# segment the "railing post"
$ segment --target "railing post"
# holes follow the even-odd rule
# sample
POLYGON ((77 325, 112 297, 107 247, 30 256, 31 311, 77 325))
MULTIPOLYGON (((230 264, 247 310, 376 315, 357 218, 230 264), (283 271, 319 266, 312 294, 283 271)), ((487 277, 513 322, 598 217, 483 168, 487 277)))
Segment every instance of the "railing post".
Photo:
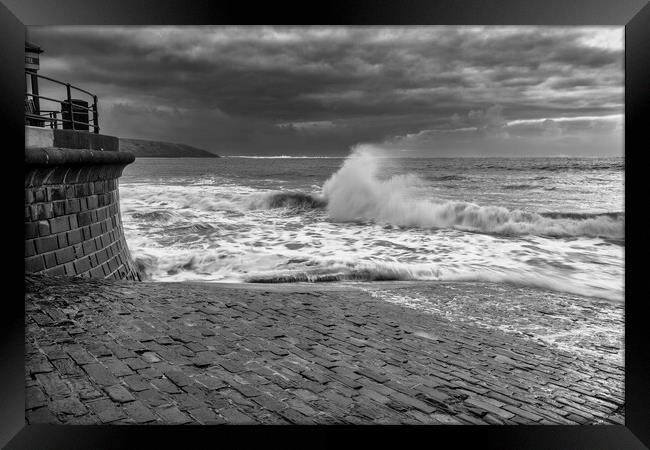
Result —
POLYGON ((35 113, 36 115, 40 115, 40 100, 38 96, 40 95, 39 92, 38 81, 37 77, 35 73, 31 73, 31 80, 32 94, 36 96, 33 98, 35 109, 35 113))
POLYGON ((73 110, 71 99, 71 87, 69 83, 66 83, 67 94, 68 108, 71 122, 72 126, 72 130, 75 130, 75 124, 73 110))
POLYGON ((96 95, 94 95, 93 98, 94 101, 93 106, 93 116, 94 130, 95 134, 99 134, 98 115, 98 100, 96 95))

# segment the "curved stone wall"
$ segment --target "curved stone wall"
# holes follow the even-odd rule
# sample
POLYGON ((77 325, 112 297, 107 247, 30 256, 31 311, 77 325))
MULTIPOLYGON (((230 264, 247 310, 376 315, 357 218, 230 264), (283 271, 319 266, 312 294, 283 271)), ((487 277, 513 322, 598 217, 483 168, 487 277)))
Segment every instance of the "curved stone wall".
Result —
POLYGON ((112 278, 140 280, 140 276, 133 262, 124 237, 119 205, 118 179, 121 175, 124 167, 135 160, 134 155, 126 152, 55 148, 25 148, 25 272, 96 278, 112 278))

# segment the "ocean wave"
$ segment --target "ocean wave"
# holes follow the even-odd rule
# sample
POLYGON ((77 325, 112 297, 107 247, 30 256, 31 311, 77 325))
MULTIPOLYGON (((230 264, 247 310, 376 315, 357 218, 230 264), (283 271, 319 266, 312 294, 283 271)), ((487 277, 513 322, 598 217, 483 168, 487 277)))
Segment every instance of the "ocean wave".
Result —
POLYGON ((624 235, 624 217, 601 215, 590 217, 555 217, 519 210, 512 210, 498 206, 480 206, 472 203, 459 201, 435 201, 415 198, 415 189, 422 181, 412 174, 394 176, 387 179, 378 178, 379 160, 373 156, 372 150, 366 146, 358 146, 340 169, 325 182, 322 191, 327 204, 327 213, 332 219, 344 222, 366 221, 370 220, 400 226, 426 228, 455 228, 461 230, 506 235, 516 235, 529 234, 556 237, 579 236, 622 239, 624 235))
POLYGON ((149 222, 153 222, 166 223, 174 220, 174 214, 169 211, 164 210, 162 211, 154 211, 141 213, 137 212, 131 214, 131 218, 149 222))
POLYGON ((327 202, 320 196, 301 192, 287 191, 279 191, 277 192, 271 192, 262 194, 254 195, 249 198, 247 206, 251 209, 266 209, 285 208, 302 210, 324 208, 327 202))
POLYGON ((357 263, 346 263, 334 261, 320 262, 318 268, 304 270, 284 270, 253 274, 244 277, 244 281, 252 283, 274 283, 307 282, 359 281, 398 281, 439 279, 440 273, 437 269, 429 268, 418 268, 402 263, 371 262, 365 261, 357 263))
POLYGON ((550 172, 571 170, 572 171, 589 171, 612 170, 625 170, 625 164, 623 160, 603 161, 589 161, 584 159, 572 160, 563 159, 562 162, 552 163, 540 161, 536 163, 534 159, 524 160, 520 165, 489 163, 483 163, 476 166, 482 169, 494 169, 510 171, 550 171, 550 172))
POLYGON ((196 280, 216 281, 226 279, 230 276, 233 269, 229 261, 230 256, 214 254, 203 251, 191 250, 178 253, 170 252, 160 249, 155 252, 144 252, 136 250, 133 254, 133 260, 138 270, 145 280, 173 281, 196 280))
POLYGON ((538 185, 524 184, 513 184, 511 185, 504 185, 503 184, 502 189, 509 190, 523 190, 534 189, 539 187, 538 185))
POLYGON ((468 178, 469 177, 458 175, 441 175, 443 176, 430 177, 429 180, 434 181, 458 181, 467 180, 468 178))
POLYGON ((593 213, 571 212, 543 212, 539 214, 544 217, 555 219, 571 219, 580 220, 591 219, 601 217, 607 217, 616 220, 624 220, 625 215, 624 212, 611 212, 593 213))
POLYGON ((509 283, 518 286, 532 287, 592 297, 596 297, 619 301, 624 298, 620 277, 612 275, 587 280, 577 272, 558 265, 554 258, 546 259, 552 264, 506 264, 499 267, 477 267, 471 263, 461 263, 444 259, 440 262, 426 261, 419 262, 399 260, 392 258, 358 258, 343 254, 333 258, 318 256, 297 257, 289 253, 284 255, 277 252, 264 253, 198 249, 175 251, 167 249, 151 249, 145 250, 136 248, 133 253, 136 266, 146 279, 161 281, 184 281, 197 280, 214 282, 285 283, 307 282, 312 283, 340 282, 419 281, 477 282, 509 283))
POLYGON ((208 223, 200 222, 195 223, 189 223, 181 225, 175 227, 171 227, 166 230, 170 231, 180 232, 199 233, 214 230, 215 228, 214 226, 208 223))
POLYGON ((559 277, 554 274, 542 274, 532 270, 497 271, 493 270, 471 270, 453 271, 431 265, 417 265, 394 262, 364 261, 357 263, 348 263, 329 261, 309 270, 277 270, 247 275, 242 281, 253 283, 290 283, 303 282, 316 283, 350 281, 365 282, 388 281, 436 281, 459 282, 490 282, 511 284, 517 286, 537 288, 591 297, 596 297, 621 302, 623 293, 618 286, 611 285, 604 280, 600 285, 594 286, 577 283, 573 279, 559 277))

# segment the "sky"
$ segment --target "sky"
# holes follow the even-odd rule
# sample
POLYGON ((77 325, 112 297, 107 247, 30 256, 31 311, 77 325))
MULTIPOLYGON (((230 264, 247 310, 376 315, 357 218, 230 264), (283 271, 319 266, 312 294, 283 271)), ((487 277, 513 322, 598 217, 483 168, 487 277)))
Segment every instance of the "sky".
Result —
MULTIPOLYGON (((624 27, 437 26, 369 27, 268 27, 180 26, 174 27, 58 26, 28 28, 28 39, 43 48, 40 73, 81 87, 98 95, 101 132, 120 137, 157 140, 189 144, 221 155, 268 155, 345 156, 356 144, 369 144, 399 156, 622 156, 624 115, 624 27)), ((41 94, 64 98, 65 92, 41 82, 41 94)))

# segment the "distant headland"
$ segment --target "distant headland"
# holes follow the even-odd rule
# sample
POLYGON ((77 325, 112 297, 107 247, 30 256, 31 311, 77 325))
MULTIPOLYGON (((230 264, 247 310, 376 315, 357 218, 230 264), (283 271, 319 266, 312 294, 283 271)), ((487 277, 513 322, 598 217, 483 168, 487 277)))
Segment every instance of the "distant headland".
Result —
POLYGON ((127 151, 132 153, 137 157, 187 157, 210 158, 219 158, 220 156, 211 152, 184 144, 173 143, 147 140, 120 138, 119 141, 121 151, 127 151))

